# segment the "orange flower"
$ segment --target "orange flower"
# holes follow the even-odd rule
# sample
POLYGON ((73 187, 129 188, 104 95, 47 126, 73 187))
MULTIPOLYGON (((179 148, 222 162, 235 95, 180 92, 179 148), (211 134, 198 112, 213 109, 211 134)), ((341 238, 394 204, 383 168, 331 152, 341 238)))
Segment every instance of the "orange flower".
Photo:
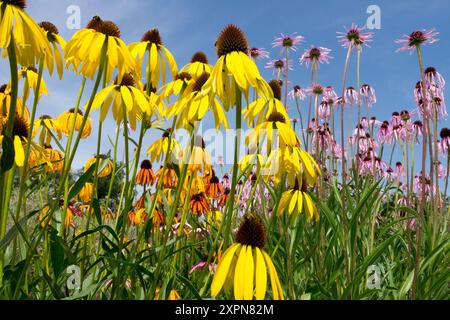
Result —
POLYGON ((207 196, 214 199, 218 199, 222 193, 223 192, 223 188, 218 178, 215 175, 211 177, 208 184, 207 192, 207 196))
POLYGON ((206 213, 210 210, 207 200, 204 193, 200 193, 190 197, 189 205, 193 213, 197 214, 199 216, 206 213))
POLYGON ((151 162, 148 160, 143 160, 139 171, 137 174, 136 179, 136 183, 143 186, 151 185, 155 182, 156 178, 154 171, 153 173, 151 162))

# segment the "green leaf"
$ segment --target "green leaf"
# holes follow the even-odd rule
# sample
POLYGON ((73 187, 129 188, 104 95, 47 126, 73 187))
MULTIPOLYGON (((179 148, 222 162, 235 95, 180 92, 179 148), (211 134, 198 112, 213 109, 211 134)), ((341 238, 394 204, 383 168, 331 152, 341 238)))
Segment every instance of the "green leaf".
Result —
POLYGON ((14 163, 15 152, 14 147, 13 140, 11 137, 7 136, 3 136, 2 148, 2 152, 0 160, 0 172, 5 172, 9 170, 13 167, 14 163))
POLYGON ((95 215, 97 220, 97 222, 100 226, 102 223, 102 218, 100 206, 99 201, 97 198, 93 198, 92 201, 92 205, 94 212, 95 215))
POLYGON ((64 247, 62 243, 62 239, 58 236, 58 232, 54 229, 53 228, 50 234, 50 251, 52 266, 54 271, 55 277, 55 278, 59 278, 58 277, 64 269, 64 247))

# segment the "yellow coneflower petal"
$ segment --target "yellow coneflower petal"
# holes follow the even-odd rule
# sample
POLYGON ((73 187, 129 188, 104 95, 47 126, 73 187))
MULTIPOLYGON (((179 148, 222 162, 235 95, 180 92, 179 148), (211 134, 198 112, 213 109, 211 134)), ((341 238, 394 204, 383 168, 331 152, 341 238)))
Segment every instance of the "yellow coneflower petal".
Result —
POLYGON ((292 213, 294 210, 297 203, 298 192, 294 192, 291 198, 288 210, 289 214, 293 214, 292 213))
POLYGON ((296 192, 298 193, 298 210, 300 214, 303 210, 303 197, 300 191, 296 192))
POLYGON ((254 279, 254 263, 252 251, 252 246, 248 245, 250 246, 247 246, 247 250, 245 262, 245 276, 246 280, 244 283, 244 299, 247 300, 252 300, 253 296, 254 289, 253 285, 254 279))
POLYGON ((284 298, 280 282, 274 265, 269 255, 263 250, 261 250, 266 262, 269 272, 273 294, 275 300, 280 300, 284 299, 284 298))
POLYGON ((257 300, 263 300, 265 297, 265 295, 267 287, 267 271, 263 256, 260 249, 257 247, 255 248, 256 254, 256 267, 255 272, 256 272, 255 276, 256 282, 255 291, 255 295, 257 300))
POLYGON ((211 294, 213 297, 217 296, 222 288, 228 273, 233 258, 236 251, 241 245, 237 243, 235 243, 225 251, 219 264, 215 272, 213 280, 211 286, 211 294))
POLYGON ((14 135, 14 143, 15 157, 15 161, 18 167, 22 167, 24 165, 24 161, 25 157, 22 143, 20 137, 16 135, 15 137, 14 135))
POLYGON ((234 275, 234 295, 236 300, 243 300, 244 298, 245 287, 246 277, 246 263, 247 249, 247 245, 244 245, 240 251, 238 259, 236 263, 236 265, 234 275))
POLYGON ((128 111, 131 111, 133 108, 134 103, 133 102, 133 98, 130 91, 129 90, 126 86, 121 86, 120 89, 122 97, 122 99, 128 111))
POLYGON ((116 86, 109 86, 103 89, 96 95, 92 104, 92 108, 95 109, 101 106, 102 104, 105 100, 108 95, 112 90, 116 88, 116 86))
POLYGON ((305 198, 305 204, 306 210, 310 219, 313 218, 314 209, 314 205, 312 200, 310 196, 307 193, 303 192, 303 194, 305 198))

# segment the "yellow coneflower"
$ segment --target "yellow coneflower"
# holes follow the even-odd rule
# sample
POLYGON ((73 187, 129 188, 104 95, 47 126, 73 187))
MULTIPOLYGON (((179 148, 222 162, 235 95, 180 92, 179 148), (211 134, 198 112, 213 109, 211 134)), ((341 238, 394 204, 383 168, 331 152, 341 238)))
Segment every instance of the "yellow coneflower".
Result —
POLYGON ((254 165, 259 170, 265 163, 265 157, 261 154, 256 153, 253 153, 245 155, 239 160, 239 167, 242 172, 244 172, 247 170, 252 170, 254 165))
MULTIPOLYGON (((29 125, 27 121, 16 113, 14 118, 12 135, 14 148, 14 156, 15 162, 18 167, 23 167, 25 158, 24 145, 28 139, 28 135, 29 125)), ((7 118, 0 116, 0 146, 3 142, 3 131, 6 127, 7 118)))
MULTIPOLYGON (((69 136, 74 116, 77 118, 75 120, 74 131, 80 131, 83 120, 83 113, 79 108, 75 116, 75 109, 72 108, 58 116, 56 120, 57 120, 60 130, 67 136, 69 136)), ((92 119, 89 117, 83 129, 81 137, 84 139, 91 135, 92 129, 92 119)))
POLYGON ((136 177, 136 183, 139 185, 146 186, 153 185, 156 179, 156 176, 152 169, 152 165, 150 161, 146 159, 141 162, 140 169, 137 174, 136 177))
POLYGON ((228 123, 226 115, 222 107, 214 94, 207 93, 206 95, 201 92, 203 86, 211 75, 208 73, 203 73, 194 81, 189 84, 180 99, 167 109, 166 114, 170 117, 178 114, 177 128, 184 127, 191 123, 201 120, 209 109, 213 112, 216 130, 223 124, 224 128, 228 129, 228 123))
MULTIPOLYGON (((168 299, 169 300, 180 300, 181 298, 180 294, 174 289, 172 289, 169 294, 168 299)), ((159 300, 160 292, 160 288, 157 288, 155 291, 154 300, 159 300)))
MULTIPOLYGON (((211 212, 207 212, 206 216, 206 220, 209 225, 213 225, 218 228, 219 228, 222 221, 223 215, 223 213, 219 210, 215 208, 209 211, 211 212)), ((220 259, 220 254, 219 256, 219 261, 220 259)))
MULTIPOLYGON (((9 113, 11 102, 11 91, 10 84, 5 84, 0 86, 0 116, 6 117, 7 118, 9 113)), ((29 109, 25 106, 20 98, 17 98, 16 109, 16 113, 21 116, 27 121, 29 121, 30 117, 29 109)))
POLYGON ((288 182, 293 185, 297 176, 305 175, 306 180, 312 187, 316 184, 318 176, 321 172, 320 168, 310 154, 297 146, 291 147, 279 148, 272 150, 266 160, 265 169, 270 170, 270 166, 277 165, 279 170, 273 174, 280 178, 286 173, 288 182))
POLYGON ((89 182, 86 182, 78 194, 77 197, 81 202, 87 203, 91 201, 93 193, 93 183, 89 182))
POLYGON ((133 221, 134 225, 137 225, 144 224, 146 220, 146 212, 144 208, 143 208, 136 210, 136 211, 133 217, 133 221))
POLYGON ((210 211, 210 208, 205 195, 204 193, 199 193, 191 196, 189 201, 189 205, 192 212, 192 213, 197 215, 198 216, 202 216, 200 215, 205 214, 210 211))
POLYGON ((165 99, 169 99, 171 95, 175 95, 179 96, 182 91, 182 90, 186 89, 188 85, 194 81, 189 73, 185 72, 180 72, 174 77, 173 81, 170 82, 161 87, 160 91, 159 89, 160 94, 159 98, 160 100, 165 99))
POLYGON ((296 134, 290 125, 290 121, 288 117, 284 114, 276 111, 273 111, 263 122, 250 131, 249 135, 246 138, 246 143, 253 149, 267 137, 267 142, 269 146, 272 146, 272 142, 275 138, 279 139, 275 142, 278 142, 280 147, 289 146, 295 146, 298 142, 298 138, 296 134))
POLYGON ((190 156, 188 162, 188 172, 206 171, 210 172, 211 168, 211 157, 208 151, 206 150, 204 140, 199 136, 197 136, 190 156))
POLYGON ((110 21, 104 21, 98 16, 94 16, 85 28, 76 32, 67 44, 65 50, 65 57, 68 66, 73 65, 74 72, 78 72, 91 79, 100 66, 101 55, 101 51, 104 45, 106 46, 107 64, 105 72, 105 76, 106 82, 110 82, 114 71, 117 67, 119 83, 123 76, 132 73, 137 79, 139 76, 136 69, 136 63, 124 42, 120 38, 120 30, 117 25, 110 21))
POLYGON ((158 29, 151 29, 145 33, 140 42, 131 43, 129 46, 130 51, 132 55, 138 62, 138 69, 141 70, 146 51, 149 53, 149 62, 147 65, 146 76, 150 70, 151 78, 150 80, 152 87, 157 88, 161 77, 163 85, 166 83, 166 60, 167 62, 173 78, 178 72, 178 68, 175 60, 169 50, 164 46, 158 29))
POLYGON ((298 215, 305 211, 309 220, 313 218, 317 220, 319 219, 319 213, 312 199, 307 192, 307 188, 308 186, 306 180, 304 182, 302 178, 297 178, 293 187, 283 192, 279 204, 277 213, 280 215, 284 212, 287 211, 289 215, 293 214, 298 215))
POLYGON ((93 109, 101 108, 100 115, 100 119, 103 123, 111 106, 112 106, 112 111, 113 117, 118 125, 124 122, 123 108, 126 108, 127 118, 132 129, 135 130, 138 118, 140 118, 143 112, 149 112, 150 106, 145 92, 136 88, 136 84, 132 76, 127 74, 122 77, 121 82, 117 77, 114 84, 103 89, 96 95, 92 104, 93 109))
MULTIPOLYGON (((37 86, 38 80, 38 71, 34 66, 30 66, 28 67, 23 67, 19 70, 18 74, 19 80, 23 78, 26 79, 26 82, 29 86, 25 88, 26 90, 33 89, 33 92, 35 92, 37 86)), ((41 78, 41 81, 39 90, 38 94, 39 98, 43 95, 42 94, 48 95, 48 92, 44 79, 41 78)))
POLYGON ((201 51, 197 51, 192 57, 189 63, 183 67, 180 71, 181 72, 186 72, 192 76, 192 77, 196 78, 200 77, 203 73, 209 73, 209 75, 212 71, 212 66, 208 63, 208 59, 205 53, 201 51))
MULTIPOLYGON (((52 23, 47 21, 43 21, 38 24, 44 31, 46 35, 48 40, 52 46, 53 50, 53 56, 55 60, 57 72, 60 79, 62 79, 63 75, 64 64, 63 60, 63 56, 66 44, 66 41, 60 36, 57 27, 52 23)), ((50 75, 53 71, 49 68, 50 75)))
MULTIPOLYGON (((108 159, 102 170, 98 173, 98 177, 103 178, 101 177, 106 177, 110 175, 113 169, 113 162, 109 159, 108 159)), ((99 155, 97 159, 97 156, 88 159, 84 167, 84 172, 85 172, 92 166, 90 165, 95 165, 95 164, 97 160, 100 162, 104 161, 108 157, 104 155, 99 155)))
POLYGON ((163 132, 162 138, 155 140, 150 146, 147 151, 147 155, 149 155, 152 162, 160 162, 162 155, 165 154, 170 153, 173 161, 179 161, 182 156, 182 150, 179 143, 175 138, 173 134, 170 143, 170 151, 169 148, 169 140, 171 129, 169 128, 163 132))
POLYGON ((281 87, 278 80, 273 80, 268 83, 273 93, 273 98, 268 99, 262 98, 257 99, 253 102, 246 108, 243 111, 244 115, 244 119, 248 122, 249 126, 256 120, 256 124, 260 124, 260 123, 274 112, 281 113, 286 119, 290 119, 281 101, 281 87))
POLYGON ((45 145, 49 145, 52 139, 52 131, 58 139, 62 139, 62 132, 58 123, 56 120, 47 115, 43 115, 37 120, 35 120, 32 135, 33 139, 37 135, 40 129, 39 139, 39 143, 41 146, 45 145))
POLYGON ((226 110, 231 106, 235 104, 236 96, 235 83, 239 88, 247 97, 249 88, 253 86, 259 95, 268 98, 272 97, 272 93, 269 86, 260 74, 256 65, 248 55, 249 46, 247 40, 241 30, 234 25, 227 25, 218 38, 216 44, 216 50, 219 58, 211 73, 210 77, 201 90, 207 92, 211 91, 220 98, 223 103, 226 110))
MULTIPOLYGON (((205 193, 206 191, 206 187, 204 182, 201 176, 197 175, 196 173, 192 173, 194 176, 192 180, 190 192, 190 195, 192 195, 200 193, 205 193)), ((188 186, 189 182, 187 181, 191 179, 185 179, 185 184, 183 188, 183 190, 186 190, 188 186)))
POLYGON ((62 172, 63 166, 63 161, 64 157, 63 153, 57 150, 53 149, 51 145, 44 145, 44 149, 45 157, 43 158, 45 162, 44 167, 45 165, 45 172, 49 173, 50 172, 59 171, 57 172, 62 172))
POLYGON ((229 284, 233 283, 234 291, 234 296, 236 300, 250 300, 255 297, 258 301, 264 299, 267 291, 267 270, 270 278, 273 297, 275 300, 284 299, 283 291, 274 265, 271 258, 264 250, 265 242, 265 233, 264 226, 255 215, 245 215, 236 235, 236 243, 229 247, 222 256, 214 276, 211 286, 211 293, 214 298, 219 294, 227 278, 229 284))
POLYGON ((43 31, 24 10, 26 6, 26 0, 2 0, 0 3, 0 49, 3 49, 2 55, 4 58, 8 54, 7 49, 13 39, 18 63, 24 66, 37 65, 41 57, 45 56, 45 62, 50 71, 53 67, 53 60, 51 48, 48 40, 43 31))

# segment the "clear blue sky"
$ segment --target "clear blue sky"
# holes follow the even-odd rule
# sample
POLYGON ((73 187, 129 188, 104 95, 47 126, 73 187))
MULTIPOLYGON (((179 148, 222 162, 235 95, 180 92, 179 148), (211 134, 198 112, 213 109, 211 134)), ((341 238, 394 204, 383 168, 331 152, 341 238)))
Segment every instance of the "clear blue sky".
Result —
MULTIPOLYGON (((338 45, 335 31, 342 31, 353 22, 361 26, 365 24, 369 15, 365 10, 373 3, 381 8, 381 30, 376 30, 371 47, 363 49, 361 81, 372 85, 376 90, 378 101, 371 111, 379 120, 388 119, 393 111, 415 108, 412 91, 419 76, 417 60, 415 55, 394 52, 398 47, 394 40, 417 29, 436 28, 440 33, 438 43, 424 47, 424 66, 434 66, 445 77, 450 76, 449 52, 450 46, 448 13, 450 9, 450 2, 445 0, 361 1, 261 1, 240 1, 236 0, 218 1, 194 0, 190 1, 156 0, 147 1, 135 0, 61 0, 57 1, 43 0, 29 1, 27 11, 38 22, 46 20, 55 23, 60 30, 60 34, 68 40, 75 30, 66 29, 67 7, 74 4, 81 8, 81 26, 85 25, 95 15, 100 15, 103 19, 115 21, 121 29, 123 38, 127 43, 139 40, 144 32, 153 27, 159 28, 165 45, 172 52, 180 68, 187 62, 195 51, 202 50, 209 56, 211 64, 215 62, 214 42, 218 34, 226 24, 233 23, 242 28, 252 46, 263 47, 270 51, 270 58, 278 58, 281 50, 271 48, 272 40, 281 33, 287 34, 297 32, 305 37, 305 43, 291 56, 294 60, 294 71, 290 72, 292 83, 308 86, 309 70, 299 65, 298 60, 303 50, 312 44, 332 49, 333 59, 329 65, 321 65, 319 72, 320 84, 334 86, 339 95, 346 50, 338 45)), ((63 80, 45 78, 50 94, 42 99, 38 113, 55 116, 74 105, 81 77, 67 70, 63 80)), ((94 132, 88 143, 83 143, 74 166, 80 167, 95 151, 94 144, 96 133, 94 132)), ((3 59, 0 63, 0 82, 5 83, 9 77, 7 61, 3 59)), ((347 85, 355 85, 355 59, 352 59, 347 85)), ((110 120, 105 125, 105 134, 114 135, 115 123, 110 120)), ((259 64, 262 73, 267 79, 271 79, 271 71, 264 69, 265 61, 259 64)), ((103 153, 110 149, 109 141, 104 137, 103 153)), ((448 121, 443 121, 440 126, 449 126, 448 121)), ((89 98, 85 95, 83 103, 89 98)))

